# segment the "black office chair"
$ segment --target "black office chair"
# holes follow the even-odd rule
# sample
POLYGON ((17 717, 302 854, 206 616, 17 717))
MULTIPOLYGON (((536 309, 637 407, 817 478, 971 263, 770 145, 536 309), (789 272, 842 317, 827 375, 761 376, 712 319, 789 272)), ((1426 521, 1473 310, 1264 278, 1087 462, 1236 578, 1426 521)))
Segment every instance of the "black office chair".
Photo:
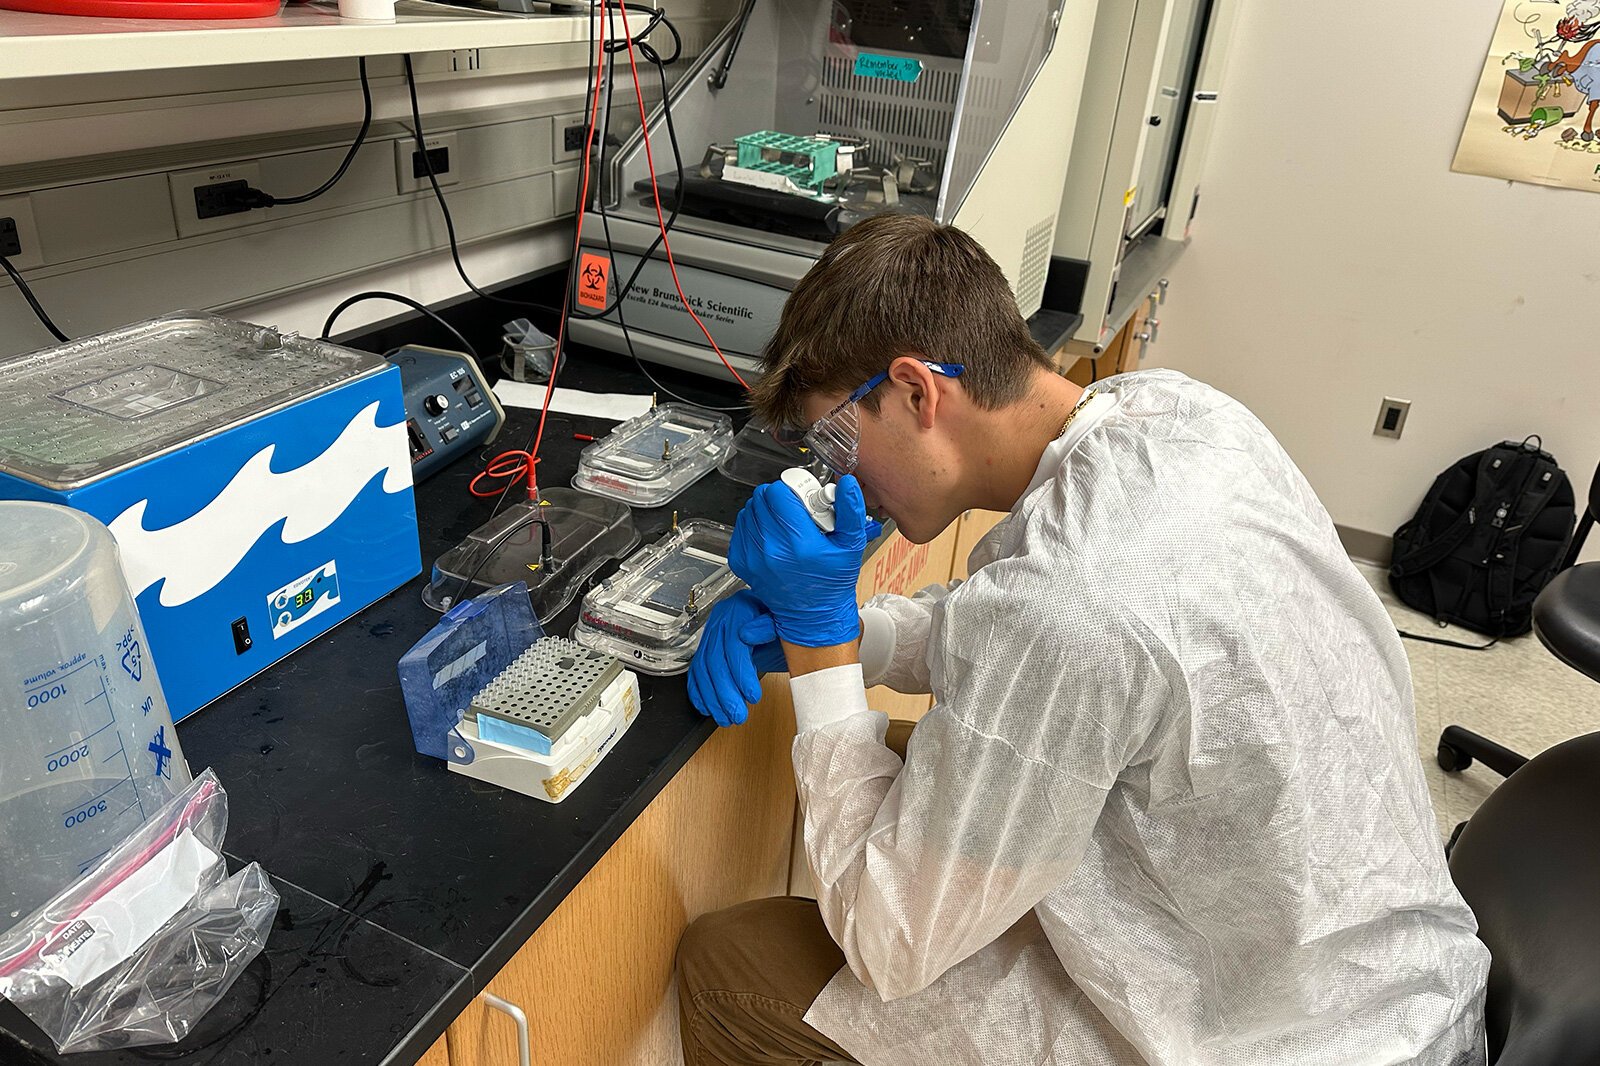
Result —
MULTIPOLYGON (((1600 638, 1600 618, 1595 609, 1600 600, 1600 563, 1574 565, 1589 533, 1600 518, 1600 467, 1591 481, 1586 509, 1580 518, 1562 569, 1540 594, 1534 606, 1534 630, 1545 647, 1564 663, 1593 677, 1594 642, 1600 638)), ((1503 776, 1508 776, 1528 762, 1528 758, 1460 725, 1449 725, 1442 731, 1437 748, 1437 764, 1447 772, 1460 772, 1478 761, 1503 776)))
MULTIPOLYGON (((1455 835, 1448 864, 1454 881, 1479 921, 1479 935, 1493 955, 1485 1006, 1490 1061, 1498 1066, 1600 1066, 1600 733, 1592 733, 1553 747, 1528 761, 1507 751, 1519 764, 1500 771, 1510 774, 1455 835)), ((1561 660, 1600 683, 1600 566, 1600 561, 1567 568, 1541 593, 1533 607, 1533 625, 1542 642, 1561 660)), ((1593 489, 1587 525, 1593 523, 1597 494, 1593 489)))

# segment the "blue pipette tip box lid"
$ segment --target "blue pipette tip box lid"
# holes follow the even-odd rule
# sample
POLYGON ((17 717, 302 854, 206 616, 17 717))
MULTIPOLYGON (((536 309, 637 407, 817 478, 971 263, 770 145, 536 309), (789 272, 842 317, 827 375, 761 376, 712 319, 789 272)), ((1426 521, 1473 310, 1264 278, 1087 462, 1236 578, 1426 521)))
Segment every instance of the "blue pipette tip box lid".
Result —
POLYGON ((532 608, 526 584, 520 581, 501 585, 454 606, 429 633, 400 658, 399 671, 401 686, 417 752, 446 761, 450 737, 475 695, 545 634, 532 608))

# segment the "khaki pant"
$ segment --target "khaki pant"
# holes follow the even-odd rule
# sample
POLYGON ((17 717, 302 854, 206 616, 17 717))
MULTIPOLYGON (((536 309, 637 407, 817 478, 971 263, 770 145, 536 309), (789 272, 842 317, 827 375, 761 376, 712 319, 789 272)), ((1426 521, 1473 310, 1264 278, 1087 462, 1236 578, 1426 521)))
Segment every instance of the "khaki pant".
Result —
MULTIPOLYGON (((677 969, 682 1041, 686 1066, 778 1066, 851 1061, 847 1052, 801 1019, 846 960, 826 929, 815 901, 791 896, 752 901, 700 917, 687 928, 678 948, 677 969)), ((885 743, 903 757, 913 723, 892 720, 885 743)))

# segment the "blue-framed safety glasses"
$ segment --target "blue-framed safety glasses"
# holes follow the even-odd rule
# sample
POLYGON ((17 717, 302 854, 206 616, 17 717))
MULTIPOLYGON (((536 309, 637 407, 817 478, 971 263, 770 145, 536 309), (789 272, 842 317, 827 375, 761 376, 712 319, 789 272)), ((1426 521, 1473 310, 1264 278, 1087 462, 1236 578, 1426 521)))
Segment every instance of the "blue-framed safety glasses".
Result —
MULTIPOLYGON (((850 393, 848 397, 822 417, 812 423, 803 436, 802 443, 829 467, 838 478, 855 472, 859 458, 859 401, 887 379, 890 373, 886 370, 874 376, 850 393)), ((933 372, 951 379, 961 376, 965 368, 963 364, 922 360, 923 365, 933 372)))

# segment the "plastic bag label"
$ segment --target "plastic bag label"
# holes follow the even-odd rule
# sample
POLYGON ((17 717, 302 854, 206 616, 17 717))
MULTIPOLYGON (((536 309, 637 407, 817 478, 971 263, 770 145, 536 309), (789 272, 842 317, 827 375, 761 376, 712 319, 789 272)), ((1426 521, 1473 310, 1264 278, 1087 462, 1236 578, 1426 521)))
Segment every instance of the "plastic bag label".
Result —
POLYGON ((205 873, 221 859, 187 829, 160 852, 76 918, 40 951, 40 961, 78 990, 135 954, 155 933, 194 898, 205 873))

